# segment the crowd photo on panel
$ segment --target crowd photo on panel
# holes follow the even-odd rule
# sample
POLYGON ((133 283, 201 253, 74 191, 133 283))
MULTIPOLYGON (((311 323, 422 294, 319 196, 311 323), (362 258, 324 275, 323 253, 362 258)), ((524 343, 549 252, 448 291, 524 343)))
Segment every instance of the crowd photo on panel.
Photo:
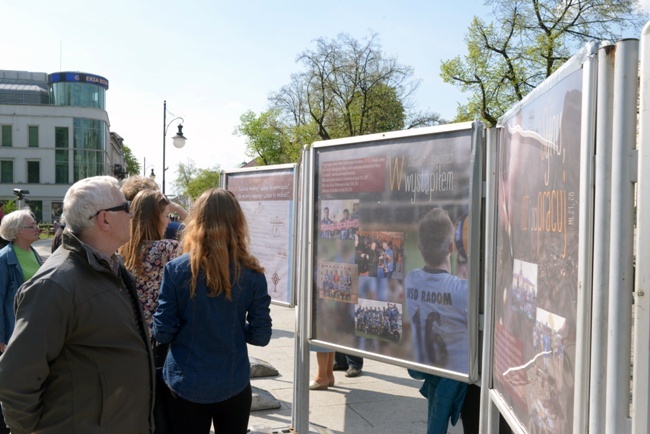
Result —
POLYGON ((4 421, 0 421, 0 433, 169 433, 174 434, 247 433, 252 399, 247 345, 266 346, 271 338, 270 298, 262 265, 250 252, 247 219, 233 193, 216 187, 201 193, 189 212, 165 196, 152 179, 133 175, 120 184, 115 177, 95 176, 76 181, 65 194, 52 241, 52 254, 44 262, 33 246, 41 234, 34 214, 28 206, 6 213, 0 201, 0 236, 7 244, 0 249, 0 399, 4 421))
POLYGON ((367 334, 397 342, 401 342, 402 330, 402 323, 401 314, 396 304, 392 303, 387 303, 387 305, 380 307, 362 307, 360 304, 355 311, 355 324, 356 330, 367 334))

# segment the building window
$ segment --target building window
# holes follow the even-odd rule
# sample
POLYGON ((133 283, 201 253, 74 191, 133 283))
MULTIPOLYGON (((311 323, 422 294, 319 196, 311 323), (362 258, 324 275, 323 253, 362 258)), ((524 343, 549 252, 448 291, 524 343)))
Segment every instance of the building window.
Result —
POLYGON ((30 126, 28 127, 29 143, 29 147, 38 147, 39 145, 39 130, 38 126, 30 126))
POLYGON ((13 161, 9 160, 0 161, 0 183, 13 183, 13 161))
POLYGON ((1 130, 2 138, 2 146, 5 147, 12 147, 12 126, 10 125, 2 125, 2 132, 1 130))
POLYGON ((55 152, 55 184, 69 184, 69 131, 68 127, 55 127, 55 147, 58 148, 55 152))
POLYGON ((69 184, 69 174, 68 165, 69 157, 68 150, 55 150, 55 184, 69 184))
POLYGON ((103 163, 104 153, 99 151, 81 150, 75 150, 74 155, 74 183, 85 178, 95 176, 99 176, 104 174, 104 165, 103 163))
POLYGON ((89 177, 101 175, 105 175, 104 156, 105 158, 107 129, 105 122, 97 120, 85 119, 74 119, 73 141, 74 153, 74 182, 89 177))
POLYGON ((69 142, 68 127, 55 127, 55 148, 69 148, 69 142))
POLYGON ((40 161, 27 161, 27 178, 28 183, 32 183, 36 184, 40 183, 40 161))
POLYGON ((51 88, 52 104, 59 106, 72 106, 96 108, 104 110, 106 106, 105 101, 105 97, 106 91, 103 87, 87 83, 59 82, 57 83, 52 83, 51 88))

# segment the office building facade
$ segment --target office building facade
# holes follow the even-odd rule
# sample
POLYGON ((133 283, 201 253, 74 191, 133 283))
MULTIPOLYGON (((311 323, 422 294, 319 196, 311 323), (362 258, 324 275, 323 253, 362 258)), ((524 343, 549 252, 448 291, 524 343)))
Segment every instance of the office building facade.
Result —
POLYGON ((83 178, 99 175, 123 176, 125 166, 122 148, 122 137, 109 131, 109 118, 106 109, 106 93, 109 81, 100 76, 77 72, 42 73, 0 70, 0 200, 13 199, 13 189, 28 190, 27 201, 41 223, 60 219, 63 198, 70 185, 83 178))

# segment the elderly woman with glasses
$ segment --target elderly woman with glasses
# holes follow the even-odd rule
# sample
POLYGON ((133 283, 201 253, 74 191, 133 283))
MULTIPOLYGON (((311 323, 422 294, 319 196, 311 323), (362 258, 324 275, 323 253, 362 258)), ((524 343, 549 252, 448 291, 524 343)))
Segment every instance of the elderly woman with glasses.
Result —
POLYGON ((42 260, 32 245, 39 237, 39 228, 32 212, 28 208, 11 212, 4 216, 0 225, 0 236, 10 243, 0 250, 0 299, 2 307, 0 311, 0 352, 4 352, 6 346, 13 331, 15 323, 14 308, 14 298, 19 287, 33 276, 42 264, 42 260))

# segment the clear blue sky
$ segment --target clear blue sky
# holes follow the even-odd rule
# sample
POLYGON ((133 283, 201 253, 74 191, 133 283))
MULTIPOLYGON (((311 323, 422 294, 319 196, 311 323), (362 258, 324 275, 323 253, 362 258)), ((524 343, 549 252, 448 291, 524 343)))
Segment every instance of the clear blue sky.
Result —
POLYGON ((454 117, 457 104, 466 101, 466 95, 439 79, 440 62, 465 53, 464 37, 473 16, 485 14, 487 9, 482 0, 431 1, 333 0, 323 3, 283 0, 217 1, 211 0, 167 1, 110 0, 106 1, 40 0, 6 1, 1 5, 0 48, 1 69, 38 72, 79 71, 101 75, 108 79, 107 106, 112 131, 120 134, 139 160, 153 166, 160 181, 162 157, 163 100, 167 100, 168 111, 185 119, 184 131, 189 140, 184 149, 178 150, 170 144, 176 123, 169 128, 167 146, 167 190, 172 191, 171 183, 178 162, 192 160, 200 167, 220 166, 229 170, 246 159, 244 139, 233 135, 241 114, 248 110, 258 113, 266 109, 268 95, 289 83, 291 74, 302 70, 295 60, 299 53, 315 47, 314 40, 321 37, 333 38, 340 33, 347 33, 360 40, 373 32, 378 34, 383 52, 414 68, 414 77, 423 81, 416 97, 417 107, 437 112, 447 119, 454 117))

